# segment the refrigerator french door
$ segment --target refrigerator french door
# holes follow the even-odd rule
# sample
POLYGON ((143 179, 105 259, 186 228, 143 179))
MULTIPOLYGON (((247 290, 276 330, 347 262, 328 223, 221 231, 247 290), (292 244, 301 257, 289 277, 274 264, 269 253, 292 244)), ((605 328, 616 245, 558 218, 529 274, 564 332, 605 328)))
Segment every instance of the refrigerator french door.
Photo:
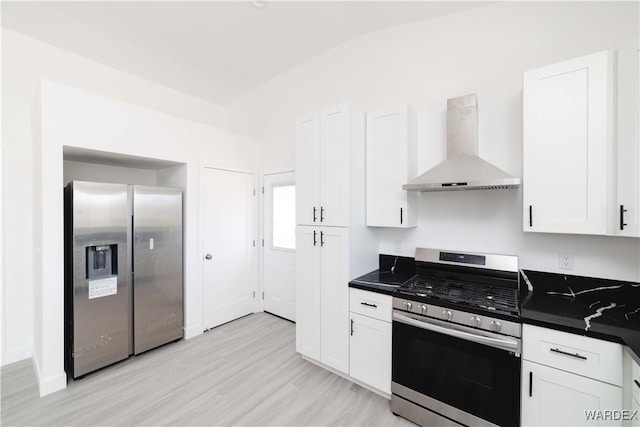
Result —
POLYGON ((179 189, 72 181, 65 189, 65 368, 71 377, 76 378, 129 357, 183 337, 182 226, 182 193, 179 189))
POLYGON ((180 190, 136 185, 132 187, 133 219, 133 353, 137 354, 183 337, 182 234, 182 194, 180 190))

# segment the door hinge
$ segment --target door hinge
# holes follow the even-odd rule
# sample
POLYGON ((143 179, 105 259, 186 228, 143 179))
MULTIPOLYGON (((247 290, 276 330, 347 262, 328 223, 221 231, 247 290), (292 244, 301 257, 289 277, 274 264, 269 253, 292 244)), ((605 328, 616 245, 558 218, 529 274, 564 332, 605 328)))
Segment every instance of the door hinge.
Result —
POLYGON ((264 239, 262 239, 262 247, 264 247, 264 239))
POLYGON ((256 191, 254 187, 253 192, 253 196, 257 195, 256 194, 256 191))
POLYGON ((262 186, 262 191, 261 189, 263 195, 264 193, 264 186, 262 186))
POLYGON ((262 291, 262 298, 264 301, 264 291, 262 291))
POLYGON ((253 296, 254 300, 256 296, 256 292, 254 291, 253 291, 253 296))
POLYGON ((253 247, 257 246, 256 245, 256 243, 254 239, 253 241, 253 247))

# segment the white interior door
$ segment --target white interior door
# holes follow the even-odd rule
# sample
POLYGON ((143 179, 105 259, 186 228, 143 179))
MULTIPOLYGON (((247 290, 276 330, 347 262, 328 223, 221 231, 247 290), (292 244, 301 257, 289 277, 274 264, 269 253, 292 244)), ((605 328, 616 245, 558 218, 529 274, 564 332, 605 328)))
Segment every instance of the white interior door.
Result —
POLYGON ((295 236, 296 224, 296 207, 294 173, 283 173, 264 176, 264 264, 263 274, 264 292, 264 310, 295 322, 296 306, 295 279, 295 256, 296 240, 295 236))
POLYGON ((209 328, 222 324, 253 312, 253 293, 255 289, 254 228, 254 174, 203 168, 203 179, 204 277, 204 327, 209 328))

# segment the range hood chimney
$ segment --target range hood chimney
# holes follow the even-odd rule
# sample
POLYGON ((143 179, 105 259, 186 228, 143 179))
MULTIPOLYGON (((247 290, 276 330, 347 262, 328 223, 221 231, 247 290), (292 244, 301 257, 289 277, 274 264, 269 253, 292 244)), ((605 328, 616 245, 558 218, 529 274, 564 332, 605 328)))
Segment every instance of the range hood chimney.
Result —
POLYGON ((520 185, 520 179, 512 176, 482 159, 478 157, 477 130, 477 104, 476 93, 447 100, 447 159, 403 186, 404 190, 425 192, 438 191, 473 190, 515 188, 520 185))

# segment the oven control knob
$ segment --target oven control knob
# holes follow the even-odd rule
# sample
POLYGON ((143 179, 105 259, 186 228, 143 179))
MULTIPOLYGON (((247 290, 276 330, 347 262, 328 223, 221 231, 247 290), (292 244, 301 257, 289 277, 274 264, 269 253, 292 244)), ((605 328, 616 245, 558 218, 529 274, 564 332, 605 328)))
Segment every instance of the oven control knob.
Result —
POLYGON ((412 303, 407 301, 405 301, 404 304, 405 309, 408 311, 410 311, 412 308, 412 303))
POLYGON ((421 304, 419 308, 420 308, 420 310, 421 314, 425 315, 427 312, 427 306, 425 304, 421 304))
POLYGON ((501 326, 500 322, 494 320, 490 322, 489 326, 492 331, 494 331, 498 332, 501 330, 501 326))
POLYGON ((442 313, 442 318, 446 320, 451 320, 453 316, 453 313, 449 310, 444 310, 442 313))
POLYGON ((472 316, 470 320, 470 324, 475 327, 480 327, 482 323, 482 319, 477 316, 472 316))

